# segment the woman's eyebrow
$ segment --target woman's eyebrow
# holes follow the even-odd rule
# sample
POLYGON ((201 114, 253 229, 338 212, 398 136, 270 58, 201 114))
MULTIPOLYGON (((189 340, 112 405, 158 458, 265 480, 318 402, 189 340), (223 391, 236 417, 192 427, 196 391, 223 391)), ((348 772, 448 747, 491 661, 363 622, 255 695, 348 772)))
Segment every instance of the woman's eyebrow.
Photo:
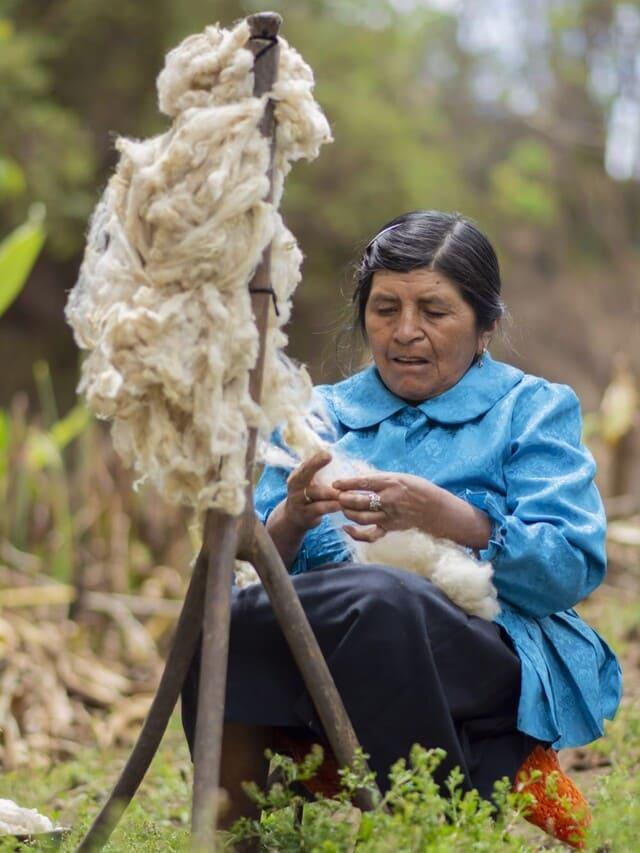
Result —
POLYGON ((437 305, 442 307, 449 308, 450 306, 449 302, 445 299, 436 295, 430 296, 422 296, 418 298, 418 303, 426 303, 432 305, 437 305))
POLYGON ((370 296, 371 301, 384 301, 382 300, 391 301, 397 301, 398 297, 394 294, 382 293, 376 293, 370 296))
MULTIPOLYGON (((449 302, 436 294, 432 295, 419 296, 417 301, 422 304, 436 305, 445 308, 449 308, 450 306, 449 302)), ((399 297, 395 294, 381 293, 376 293, 370 297, 371 302, 375 302, 376 303, 385 301, 394 302, 399 301, 399 297)))

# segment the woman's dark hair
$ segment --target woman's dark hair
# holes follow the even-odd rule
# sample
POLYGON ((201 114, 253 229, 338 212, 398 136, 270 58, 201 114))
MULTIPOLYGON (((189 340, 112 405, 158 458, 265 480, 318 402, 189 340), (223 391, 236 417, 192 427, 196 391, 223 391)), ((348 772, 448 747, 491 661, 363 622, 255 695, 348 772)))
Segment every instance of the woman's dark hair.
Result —
POLYGON ((365 339, 365 309, 370 292, 374 273, 381 270, 407 272, 420 268, 427 268, 441 273, 458 286, 462 297, 473 309, 479 330, 489 329, 493 322, 506 312, 500 296, 501 280, 497 256, 487 237, 469 220, 460 215, 428 210, 420 210, 404 214, 388 222, 369 243, 356 270, 356 284, 352 299, 355 312, 354 325, 358 325, 365 339))

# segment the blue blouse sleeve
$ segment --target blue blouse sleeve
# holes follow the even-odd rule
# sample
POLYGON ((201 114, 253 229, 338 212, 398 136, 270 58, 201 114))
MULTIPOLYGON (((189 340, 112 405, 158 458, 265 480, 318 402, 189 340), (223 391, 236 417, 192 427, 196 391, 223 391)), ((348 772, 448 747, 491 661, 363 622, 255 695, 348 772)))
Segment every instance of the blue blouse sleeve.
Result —
MULTIPOLYGON (((290 472, 284 468, 280 467, 265 465, 255 489, 254 500, 256 514, 262 523, 265 525, 271 513, 280 502, 287 497, 287 480, 290 472)), ((330 386, 316 386, 313 391, 314 397, 312 408, 322 405, 324 416, 331 422, 336 418, 330 403, 330 386)), ((290 574, 298 574, 307 570, 307 555, 304 541, 300 548, 294 562, 289 568, 290 574)), ((272 442, 283 449, 288 450, 282 439, 280 430, 276 429, 270 438, 272 442)), ((320 428, 319 433, 328 440, 333 440, 334 436, 320 428)))
POLYGON ((493 532, 487 548, 480 552, 481 559, 491 561, 494 568, 494 582, 501 598, 528 615, 540 618, 572 607, 601 583, 606 571, 606 520, 602 502, 594 482, 595 464, 591 454, 581 443, 582 422, 578 398, 568 386, 544 383, 521 397, 513 416, 510 453, 504 468, 506 487, 506 510, 502 509, 494 496, 483 492, 468 492, 466 496, 469 501, 487 512, 493 521, 493 532))

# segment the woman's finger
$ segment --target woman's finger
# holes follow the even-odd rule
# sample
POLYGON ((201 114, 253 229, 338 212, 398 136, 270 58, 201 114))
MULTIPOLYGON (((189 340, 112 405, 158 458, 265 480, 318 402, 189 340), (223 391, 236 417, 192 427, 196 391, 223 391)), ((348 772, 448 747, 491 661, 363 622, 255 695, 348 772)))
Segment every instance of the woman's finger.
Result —
POLYGON ((326 466, 332 459, 331 454, 327 451, 322 450, 315 453, 314 455, 294 469, 289 476, 287 481, 290 487, 297 488, 302 488, 310 483, 317 471, 326 466))
POLYGON ((346 509, 364 511, 369 509, 370 505, 372 492, 368 491, 354 492, 356 491, 341 491, 336 489, 341 506, 346 509))
POLYGON ((349 509, 340 504, 343 513, 349 520, 361 525, 376 525, 387 519, 383 512, 362 511, 349 509))
POLYGON ((388 475, 382 474, 371 475, 334 480, 332 486, 341 491, 353 491, 357 490, 366 491, 377 491, 389 484, 388 475))
POLYGON ((342 528, 353 540, 368 542, 374 542, 383 537, 386 531, 376 525, 368 527, 355 527, 351 525, 346 525, 342 528))
POLYGON ((320 517, 326 514, 331 513, 340 512, 341 508, 339 502, 331 500, 325 501, 315 501, 311 504, 308 505, 308 510, 312 516, 316 515, 320 517))
POLYGON ((325 486, 318 484, 315 481, 303 488, 304 489, 305 496, 309 498, 308 502, 334 501, 336 502, 339 500, 340 492, 330 486, 325 486))

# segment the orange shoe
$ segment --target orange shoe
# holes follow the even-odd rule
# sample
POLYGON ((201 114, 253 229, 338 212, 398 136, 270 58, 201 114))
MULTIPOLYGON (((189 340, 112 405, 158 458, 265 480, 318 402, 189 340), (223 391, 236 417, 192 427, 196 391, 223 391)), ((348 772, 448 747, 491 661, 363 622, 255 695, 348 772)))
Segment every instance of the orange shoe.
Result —
POLYGON ((570 777, 561 769, 555 750, 537 745, 519 769, 513 791, 531 793, 535 798, 535 803, 525 818, 530 822, 554 837, 577 849, 584 849, 586 831, 591 824, 592 816, 588 802, 570 777), (535 770, 541 772, 535 779, 528 781, 535 770))

